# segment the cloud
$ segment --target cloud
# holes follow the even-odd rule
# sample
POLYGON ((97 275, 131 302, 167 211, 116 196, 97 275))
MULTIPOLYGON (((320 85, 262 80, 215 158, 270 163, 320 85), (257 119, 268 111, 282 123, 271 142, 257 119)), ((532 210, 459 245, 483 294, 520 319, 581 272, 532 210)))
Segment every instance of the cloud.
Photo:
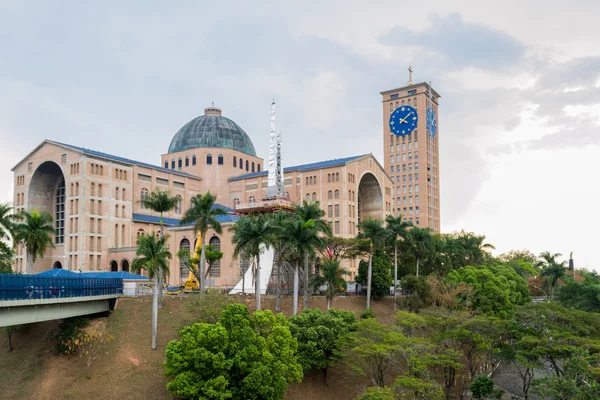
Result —
POLYGON ((526 48, 517 40, 504 32, 489 27, 483 24, 465 22, 459 14, 451 14, 447 16, 441 16, 434 14, 430 19, 430 27, 422 32, 417 32, 401 27, 393 29, 381 38, 382 42, 400 48, 414 46, 433 52, 441 57, 440 61, 447 67, 460 68, 466 66, 490 69, 501 69, 512 66, 522 58, 526 48))

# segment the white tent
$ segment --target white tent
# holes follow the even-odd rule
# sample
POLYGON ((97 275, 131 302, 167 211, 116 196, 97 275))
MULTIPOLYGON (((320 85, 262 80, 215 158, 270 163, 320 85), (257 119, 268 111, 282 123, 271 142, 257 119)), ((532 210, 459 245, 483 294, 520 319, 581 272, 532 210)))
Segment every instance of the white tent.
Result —
MULTIPOLYGON (((266 248, 262 246, 262 251, 260 257, 260 293, 264 295, 273 270, 274 258, 274 250, 271 248, 266 248)), ((247 270, 243 280, 242 278, 228 294, 238 294, 242 293, 242 285, 244 285, 244 292, 247 294, 254 294, 255 292, 253 269, 251 265, 247 270)))

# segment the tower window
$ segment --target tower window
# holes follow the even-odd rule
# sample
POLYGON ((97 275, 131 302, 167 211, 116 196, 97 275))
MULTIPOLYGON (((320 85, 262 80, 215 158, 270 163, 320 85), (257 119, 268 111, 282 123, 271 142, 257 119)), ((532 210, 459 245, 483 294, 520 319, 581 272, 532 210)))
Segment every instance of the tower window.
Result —
POLYGON ((64 244, 64 220, 65 198, 65 182, 62 178, 58 186, 56 193, 55 222, 55 244, 64 244))
POLYGON ((182 164, 182 160, 180 157, 178 160, 178 168, 181 169, 183 165, 182 164))
POLYGON ((255 170, 255 164, 256 163, 252 162, 251 167, 251 172, 253 172, 254 174, 255 170))
POLYGON ((249 162, 247 159, 245 162, 245 167, 246 171, 249 171, 249 162))
POLYGON ((169 165, 168 161, 165 161, 164 166, 165 169, 167 169, 169 165))
POLYGON ((185 167, 189 167, 189 158, 187 155, 185 158, 185 167))
POLYGON ((261 171, 261 167, 260 163, 257 163, 257 171, 260 172, 261 171))
POLYGON ((236 168, 237 166, 237 157, 235 156, 233 156, 233 167, 236 168))
POLYGON ((196 155, 193 155, 192 158, 192 165, 195 166, 196 164, 196 155))
POLYGON ((172 159, 171 164, 171 169, 175 169, 175 159, 172 159))
POLYGON ((244 159, 240 158, 239 163, 239 167, 242 171, 243 169, 243 160, 244 159))
POLYGON ((223 159, 223 155, 219 154, 218 157, 218 165, 223 165, 224 161, 223 159))
POLYGON ((210 154, 209 153, 206 157, 206 164, 208 165, 212 165, 212 155, 210 154))

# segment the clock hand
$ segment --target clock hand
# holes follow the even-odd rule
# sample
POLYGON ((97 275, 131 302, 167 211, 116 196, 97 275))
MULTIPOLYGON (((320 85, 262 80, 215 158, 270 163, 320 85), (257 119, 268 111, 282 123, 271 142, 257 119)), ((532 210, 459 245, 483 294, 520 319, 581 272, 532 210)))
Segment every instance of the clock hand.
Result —
POLYGON ((407 123, 406 120, 411 114, 412 116, 412 112, 410 112, 404 119, 400 119, 399 123, 401 124, 402 123, 407 123))

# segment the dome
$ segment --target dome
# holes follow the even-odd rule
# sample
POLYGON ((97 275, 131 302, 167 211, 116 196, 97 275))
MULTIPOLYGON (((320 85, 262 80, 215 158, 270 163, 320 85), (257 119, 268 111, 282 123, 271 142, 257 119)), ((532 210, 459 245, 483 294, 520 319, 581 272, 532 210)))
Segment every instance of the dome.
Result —
POLYGON ((255 149, 251 140, 244 130, 231 120, 225 117, 221 116, 221 109, 213 107, 205 108, 205 114, 194 119, 187 123, 176 133, 171 142, 169 148, 168 153, 173 153, 198 148, 229 148, 252 156, 256 156, 255 149))

